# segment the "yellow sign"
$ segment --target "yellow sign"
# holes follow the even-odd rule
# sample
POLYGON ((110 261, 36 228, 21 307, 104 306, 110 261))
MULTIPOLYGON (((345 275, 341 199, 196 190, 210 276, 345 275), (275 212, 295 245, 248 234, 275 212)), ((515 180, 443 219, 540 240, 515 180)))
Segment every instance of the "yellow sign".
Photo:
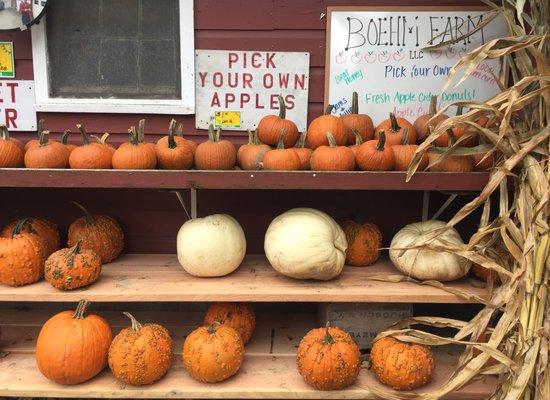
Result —
POLYGON ((241 125, 241 112, 237 111, 222 111, 215 113, 215 127, 224 127, 239 128, 241 125))
POLYGON ((15 76, 14 54, 13 49, 13 42, 0 42, 0 78, 14 78, 15 76))

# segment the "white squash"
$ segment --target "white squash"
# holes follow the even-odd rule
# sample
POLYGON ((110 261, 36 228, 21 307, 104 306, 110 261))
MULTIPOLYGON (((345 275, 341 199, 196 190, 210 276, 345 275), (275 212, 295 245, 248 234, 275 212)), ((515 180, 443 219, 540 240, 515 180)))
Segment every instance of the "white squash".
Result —
POLYGON ((310 208, 296 208, 281 214, 272 221, 265 235, 264 244, 265 253, 272 267, 283 275, 298 279, 330 280, 338 276, 344 267, 347 244, 345 234, 338 224, 326 213, 310 208))
MULTIPOLYGON (((426 249, 417 249, 401 250, 412 245, 423 243, 434 230, 442 228, 446 226, 444 222, 433 220, 410 224, 401 229, 393 238, 390 247, 389 255, 392 262, 400 271, 407 275, 420 280, 427 280, 450 281, 459 279, 466 275, 471 266, 471 262, 465 258, 451 253, 437 251, 426 249)), ((459 234, 453 227, 445 231, 434 238, 431 242, 433 244, 441 245, 443 241, 459 246, 464 244, 459 234)))
POLYGON ((178 259, 181 265, 189 274, 199 277, 217 277, 227 275, 239 267, 246 253, 246 241, 243 229, 233 217, 225 214, 216 214, 201 218, 192 219, 184 223, 177 234, 177 247, 178 259))

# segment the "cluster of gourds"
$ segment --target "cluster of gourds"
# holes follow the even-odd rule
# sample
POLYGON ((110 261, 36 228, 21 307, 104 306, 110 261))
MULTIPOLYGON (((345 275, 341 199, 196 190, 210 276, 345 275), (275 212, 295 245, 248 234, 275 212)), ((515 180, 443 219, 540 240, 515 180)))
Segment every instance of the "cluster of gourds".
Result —
POLYGON ((60 249, 60 235, 56 224, 48 220, 39 218, 24 218, 8 224, 0 233, 0 283, 9 286, 24 286, 38 281, 44 277, 54 287, 60 290, 70 290, 87 286, 98 280, 103 264, 111 262, 119 256, 124 246, 124 234, 117 221, 106 215, 92 214, 79 204, 75 203, 84 212, 84 216, 77 219, 69 226, 67 248, 60 249))
MULTIPOLYGON (((131 326, 123 329, 114 337, 109 323, 99 315, 87 314, 89 302, 81 300, 75 311, 60 312, 49 319, 42 327, 37 340, 35 353, 38 369, 48 379, 61 385, 76 385, 90 380, 108 366, 116 378, 123 383, 136 386, 149 385, 163 378, 169 370, 173 361, 173 341, 168 330, 161 325, 152 323, 142 324, 128 312, 123 313, 131 320, 131 326)), ((253 308, 248 303, 215 303, 210 306, 203 320, 203 325, 192 331, 184 340, 182 354, 184 368, 193 379, 206 383, 215 383, 223 381, 235 375, 243 364, 246 345, 253 336, 256 320, 253 308)), ((300 342, 297 352, 297 368, 306 383, 318 390, 339 390, 353 384, 359 375, 361 364, 359 348, 348 333, 338 327, 327 327, 310 330, 300 342)), ((422 345, 402 343, 391 337, 383 337, 374 343, 371 352, 371 369, 381 382, 398 390, 411 390, 429 383, 435 367, 435 360, 431 348, 422 345), (401 365, 394 365, 397 359, 401 365)))

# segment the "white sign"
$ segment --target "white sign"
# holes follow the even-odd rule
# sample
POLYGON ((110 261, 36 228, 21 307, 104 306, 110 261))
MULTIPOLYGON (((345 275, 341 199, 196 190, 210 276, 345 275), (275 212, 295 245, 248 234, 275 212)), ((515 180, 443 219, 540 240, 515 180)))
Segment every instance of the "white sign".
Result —
POLYGON ((36 112, 34 106, 35 101, 34 88, 34 81, 28 80, 0 80, 0 124, 5 124, 10 131, 35 131, 37 128, 37 121, 36 112))
POLYGON ((309 81, 309 53, 256 51, 196 50, 196 128, 207 129, 210 124, 229 130, 238 130, 255 129, 262 116, 279 113, 278 95, 282 95, 287 109, 286 118, 294 121, 301 132, 307 128, 308 93, 309 81))
POLYGON ((387 118, 390 111, 411 121, 428 112, 431 95, 438 95, 439 106, 458 101, 484 101, 500 91, 496 77, 500 77, 501 67, 498 60, 484 61, 459 87, 454 87, 460 76, 456 76, 455 81, 444 92, 440 93, 452 66, 467 52, 494 38, 506 36, 506 27, 502 18, 498 17, 473 35, 449 47, 430 52, 420 49, 459 37, 473 30, 488 17, 483 11, 425 11, 374 11, 370 10, 352 11, 335 8, 330 13, 328 68, 326 75, 328 91, 328 103, 335 105, 335 113, 341 115, 351 112, 352 91, 359 92, 359 112, 369 114, 376 124, 387 118))

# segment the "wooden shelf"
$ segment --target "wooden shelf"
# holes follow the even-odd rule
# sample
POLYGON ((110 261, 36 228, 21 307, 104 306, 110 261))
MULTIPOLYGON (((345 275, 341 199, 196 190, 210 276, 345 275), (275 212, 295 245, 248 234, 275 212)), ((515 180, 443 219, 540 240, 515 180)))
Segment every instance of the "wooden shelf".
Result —
MULTIPOLYGON (((167 302, 230 301, 273 302, 388 302, 411 303, 464 303, 471 302, 439 288, 407 282, 394 283, 369 280, 370 276, 385 274, 395 275, 399 274, 388 259, 383 258, 373 266, 362 268, 346 266, 342 275, 338 278, 328 282, 295 280, 278 274, 268 263, 264 256, 247 256, 238 270, 227 276, 219 278, 198 278, 190 276, 180 266, 175 255, 124 255, 113 263, 104 265, 100 279, 89 287, 72 291, 59 291, 44 281, 21 287, 0 286, 0 301, 24 301, 53 302, 76 301, 85 298, 91 301, 108 302, 167 302)), ((449 286, 480 297, 487 297, 486 289, 477 285, 473 285, 466 279, 447 284, 449 286)))
POLYGON ((465 173, 438 173, 426 172, 418 173, 407 184, 404 172, 323 172, 301 171, 286 172, 266 171, 215 171, 107 170, 19 169, 0 169, 0 187, 18 188, 22 187, 53 188, 125 188, 148 189, 284 189, 339 190, 389 190, 480 191, 487 183, 489 174, 481 172, 465 173))
MULTIPOLYGON (((319 325, 312 315, 259 315, 257 328, 253 338, 247 346, 244 364, 237 375, 227 381, 217 384, 202 384, 191 379, 183 368, 181 357, 182 342, 185 335, 200 323, 201 315, 193 313, 157 312, 133 312, 141 322, 155 322, 164 324, 173 334, 175 355, 172 367, 166 376, 155 384, 145 387, 127 386, 117 381, 107 369, 88 382, 70 387, 54 384, 42 376, 35 366, 34 346, 41 324, 55 312, 48 310, 14 311, 5 309, 0 316, 3 334, 0 346, 0 376, 0 396, 94 398, 220 398, 227 399, 240 398, 257 399, 261 398, 328 399, 375 399, 368 387, 381 386, 364 363, 358 379, 354 385, 342 391, 322 392, 314 390, 305 384, 296 369, 295 353, 300 340, 309 329, 319 325)), ((455 369, 458 348, 445 348, 437 353, 436 367, 432 383, 418 391, 432 390, 440 386, 455 369)), ((486 400, 494 389, 497 381, 492 378, 483 378, 450 395, 446 399, 486 400)), ((111 324, 115 333, 123 326, 128 326, 127 320, 118 312, 100 312, 111 324)))

